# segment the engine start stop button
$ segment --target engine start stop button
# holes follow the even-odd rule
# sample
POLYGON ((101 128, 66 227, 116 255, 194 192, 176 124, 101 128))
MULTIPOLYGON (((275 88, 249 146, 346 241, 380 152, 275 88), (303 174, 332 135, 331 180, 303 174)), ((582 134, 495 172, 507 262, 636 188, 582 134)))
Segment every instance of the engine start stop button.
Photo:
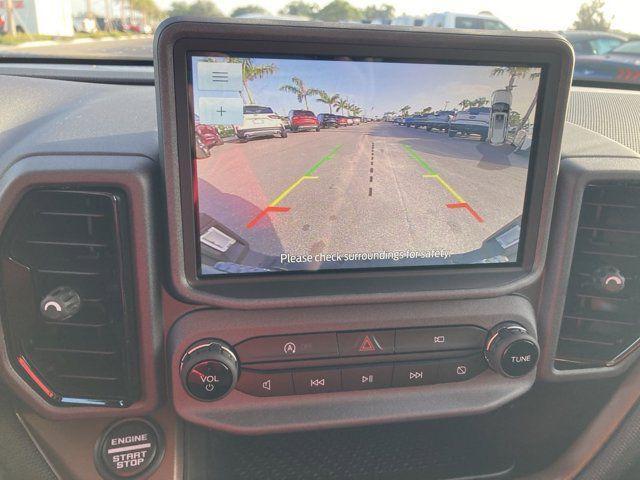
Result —
POLYGON ((160 462, 162 454, 162 448, 160 432, 151 422, 143 419, 122 420, 114 424, 104 433, 96 453, 98 458, 96 458, 98 468, 104 478, 138 478, 149 471, 160 462))

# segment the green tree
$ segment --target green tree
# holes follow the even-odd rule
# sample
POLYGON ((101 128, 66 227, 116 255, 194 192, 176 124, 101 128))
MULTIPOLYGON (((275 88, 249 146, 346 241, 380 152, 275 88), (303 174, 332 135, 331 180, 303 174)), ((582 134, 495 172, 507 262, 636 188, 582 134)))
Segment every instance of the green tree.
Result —
POLYGON ((144 17, 145 21, 149 19, 157 19, 162 17, 163 12, 158 6, 154 0, 130 0, 130 4, 132 9, 140 12, 144 17))
POLYGON ((319 97, 315 101, 323 103, 329 106, 330 114, 332 114, 332 107, 336 106, 336 104, 340 98, 339 94, 329 95, 326 91, 321 91, 318 93, 319 97))
POLYGON ((485 97, 480 97, 471 101, 471 102, 470 106, 475 107, 481 107, 488 104, 489 102, 489 100, 485 97))
POLYGON ((417 113, 424 115, 431 113, 433 110, 433 108, 429 106, 424 108, 419 112, 417 113))
POLYGON ((249 87, 249 83, 254 80, 260 78, 276 73, 278 69, 275 64, 269 64, 257 65, 254 63, 254 59, 248 58, 229 58, 228 61, 232 63, 242 63, 242 77, 243 85, 247 98, 245 103, 254 104, 254 98, 249 87))
POLYGON ((509 82, 507 86, 506 85, 506 90, 511 91, 515 88, 515 80, 518 78, 524 78, 528 76, 531 79, 541 76, 539 72, 532 72, 532 69, 529 67, 512 66, 508 67, 496 67, 492 72, 491 76, 496 76, 509 75, 509 82))
POLYGON ((358 117, 362 114, 362 108, 356 105, 352 105, 350 110, 352 115, 358 117))
POLYGON ((463 99, 458 105, 460 106, 462 110, 465 110, 472 106, 472 100, 468 99, 463 99))
POLYGON ((269 12, 264 8, 260 6, 256 5, 246 5, 248 6, 239 7, 233 10, 230 16, 233 17, 239 17, 244 15, 251 14, 269 15, 269 12))
POLYGON ((313 88, 307 87, 301 79, 297 77, 292 77, 291 84, 281 86, 280 89, 282 91, 295 94, 299 102, 305 104, 305 109, 309 110, 307 98, 310 96, 316 96, 320 94, 320 90, 313 88))
POLYGON ((290 2, 282 8, 279 12, 280 14, 285 15, 299 16, 311 18, 315 18, 318 13, 320 9, 319 5, 315 3, 307 2, 303 0, 295 0, 290 2))
POLYGON ((337 22, 338 21, 360 21, 364 16, 360 10, 352 5, 346 0, 333 0, 319 11, 315 18, 320 20, 337 22))
POLYGON ((605 4, 604 0, 591 0, 591 3, 584 3, 581 5, 577 14, 577 19, 573 24, 573 28, 577 30, 609 31, 611 24, 611 19, 607 19, 604 14, 603 9, 605 4))
POLYGON ((384 23, 390 23, 395 17, 395 7, 388 4, 384 4, 380 6, 372 5, 365 7, 362 13, 365 20, 369 22, 376 20, 380 20, 384 23))
POLYGON ((402 116, 405 117, 408 115, 411 108, 409 105, 406 105, 399 109, 399 110, 402 116))
POLYGON ((185 15, 209 17, 225 17, 224 13, 210 0, 196 0, 192 5, 184 1, 174 1, 171 6, 169 12, 169 16, 181 16, 185 15))
POLYGON ((510 110, 509 115, 508 123, 510 126, 513 125, 520 125, 522 121, 522 117, 520 113, 514 110, 510 110))
POLYGON ((340 110, 342 116, 343 114, 344 116, 344 111, 347 110, 350 105, 348 101, 345 99, 339 99, 335 106, 336 106, 336 108, 340 110))

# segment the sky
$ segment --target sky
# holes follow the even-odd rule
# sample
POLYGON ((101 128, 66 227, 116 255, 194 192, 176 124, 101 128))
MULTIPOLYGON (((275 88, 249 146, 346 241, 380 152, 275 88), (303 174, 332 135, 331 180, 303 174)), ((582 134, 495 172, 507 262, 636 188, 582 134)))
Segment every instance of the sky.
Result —
MULTIPOLYGON (((563 30, 571 27, 580 6, 585 0, 432 0, 425 2, 418 0, 388 0, 384 1, 366 0, 349 0, 354 5, 361 8, 371 4, 389 3, 395 7, 397 16, 403 13, 411 15, 424 15, 435 12, 452 11, 473 14, 483 11, 490 11, 514 29, 521 30, 563 30)), ((632 33, 640 34, 640 0, 605 0, 605 12, 608 17, 613 16, 612 28, 632 33)), ((249 4, 257 4, 265 7, 274 14, 290 0, 270 0, 266 2, 251 0, 218 0, 213 2, 227 14, 237 7, 249 4)), ((158 5, 165 9, 170 7, 172 0, 156 0, 158 5)), ((330 0, 314 0, 321 6, 326 5, 330 0)), ((101 0, 92 0, 97 4, 101 0)))
MULTIPOLYGON (((363 116, 380 116, 389 111, 397 111, 406 104, 414 111, 430 106, 435 110, 458 107, 458 103, 463 99, 473 99, 484 96, 489 100, 493 91, 504 88, 509 80, 508 76, 491 76, 494 67, 484 66, 437 65, 368 62, 290 60, 255 59, 255 65, 275 63, 279 70, 274 74, 251 82, 250 87, 255 103, 270 107, 278 114, 286 116, 291 109, 305 109, 304 103, 300 104, 294 94, 280 91, 280 86, 291 83, 291 76, 300 77, 307 86, 323 90, 330 94, 338 93, 342 97, 364 109, 363 116)), ((517 79, 511 108, 523 114, 532 102, 539 80, 527 77, 517 79)), ((309 108, 316 114, 329 112, 328 107, 313 97, 308 97, 309 108)), ((195 105, 198 105, 198 82, 195 81, 195 105)))

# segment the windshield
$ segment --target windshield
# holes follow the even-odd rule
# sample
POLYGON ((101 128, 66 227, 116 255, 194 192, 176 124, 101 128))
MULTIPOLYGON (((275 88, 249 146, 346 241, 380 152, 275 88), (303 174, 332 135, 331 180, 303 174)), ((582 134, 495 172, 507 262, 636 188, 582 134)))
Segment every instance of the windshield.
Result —
POLYGON ((640 41, 633 41, 624 44, 614 49, 612 53, 621 54, 626 54, 638 56, 638 59, 640 59, 640 41))
POLYGON ((535 2, 518 0, 433 0, 429 2, 417 2, 413 0, 387 0, 383 2, 372 0, 273 0, 269 2, 256 2, 252 0, 0 0, 0 59, 20 59, 38 57, 86 60, 152 61, 153 51, 153 33, 162 20, 173 16, 220 17, 251 19, 360 23, 435 29, 455 29, 497 31, 549 31, 562 34, 573 44, 577 54, 575 80, 640 83, 640 46, 640 25, 637 21, 640 8, 637 3, 627 0, 539 0, 535 2), (609 51, 633 58, 623 67, 632 69, 631 75, 617 75, 619 59, 603 56, 609 51))
POLYGON ((272 114, 273 110, 269 107, 258 106, 252 105, 245 105, 243 108, 243 113, 246 114, 272 114))

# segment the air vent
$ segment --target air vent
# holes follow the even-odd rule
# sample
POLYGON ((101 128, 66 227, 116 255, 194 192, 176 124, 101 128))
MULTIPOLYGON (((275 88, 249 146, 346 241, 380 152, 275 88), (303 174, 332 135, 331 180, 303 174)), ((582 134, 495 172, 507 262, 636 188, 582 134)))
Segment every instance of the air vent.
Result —
POLYGON ((135 325, 133 313, 128 245, 125 197, 122 191, 43 189, 30 191, 20 202, 2 239, 2 284, 4 316, 3 320, 15 369, 43 396, 53 403, 65 405, 88 405, 127 406, 138 398, 138 384, 135 325), (49 311, 42 312, 47 303, 49 311))
POLYGON ((640 183, 620 182, 607 182, 587 185, 584 193, 565 307, 555 363, 556 368, 564 370, 614 366, 640 345, 640 298, 639 289, 640 261, 640 183))

